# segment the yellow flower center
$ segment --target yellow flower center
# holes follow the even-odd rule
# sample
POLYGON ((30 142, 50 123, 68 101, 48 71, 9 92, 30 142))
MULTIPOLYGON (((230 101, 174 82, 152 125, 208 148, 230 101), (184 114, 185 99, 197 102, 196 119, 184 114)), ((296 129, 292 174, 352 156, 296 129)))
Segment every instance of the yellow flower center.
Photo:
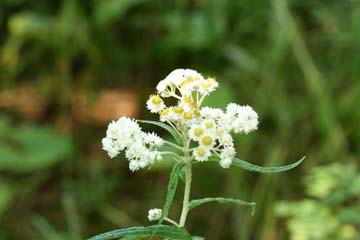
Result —
POLYGON ((205 123, 205 127, 208 129, 212 129, 214 127, 214 123, 211 121, 206 121, 205 123))
MULTIPOLYGON (((200 111, 196 108, 193 110, 194 115, 198 117, 200 116, 200 111)), ((197 106, 193 106, 195 107, 197 106)))
POLYGON ((191 120, 193 118, 193 114, 190 112, 185 112, 184 115, 183 114, 185 120, 191 120))
POLYGON ((220 128, 216 130, 216 134, 219 136, 223 135, 225 131, 223 130, 225 129, 220 128))
POLYGON ((152 95, 150 96, 151 102, 155 105, 160 105, 162 101, 162 100, 159 95, 152 95))
POLYGON ((201 84, 202 87, 207 90, 207 89, 211 88, 214 83, 216 83, 216 80, 213 78, 207 78, 209 79, 205 79, 207 80, 201 84))
POLYGON ((204 157, 206 154, 206 150, 202 148, 197 148, 196 152, 199 157, 204 157))
POLYGON ((173 109, 173 111, 177 114, 181 114, 183 112, 183 108, 181 107, 175 106, 173 109))
POLYGON ((160 111, 160 115, 164 116, 168 114, 170 109, 168 108, 166 108, 160 111))
POLYGON ((194 103, 194 101, 192 97, 193 96, 187 96, 185 97, 184 97, 183 101, 188 104, 190 105, 194 103))
POLYGON ((210 136, 205 136, 201 139, 201 143, 206 146, 211 146, 211 145, 213 142, 213 138, 210 136))
POLYGON ((199 79, 198 77, 190 77, 185 80, 180 84, 180 88, 183 88, 187 85, 199 79))
POLYGON ((194 134, 196 137, 200 137, 204 132, 204 130, 200 127, 196 127, 194 130, 194 134))
POLYGON ((211 87, 211 83, 209 82, 204 82, 206 83, 202 83, 201 86, 205 89, 207 90, 208 89, 211 87))

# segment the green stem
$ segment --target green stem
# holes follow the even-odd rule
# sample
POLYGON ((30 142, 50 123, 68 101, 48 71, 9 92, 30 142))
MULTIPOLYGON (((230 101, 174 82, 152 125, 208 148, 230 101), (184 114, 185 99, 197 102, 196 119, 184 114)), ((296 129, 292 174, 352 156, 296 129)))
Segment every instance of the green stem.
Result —
POLYGON ((184 149, 178 145, 168 141, 164 140, 164 143, 169 145, 177 149, 182 151, 184 149))
POLYGON ((164 220, 170 223, 171 223, 177 227, 179 227, 179 224, 177 223, 173 220, 169 218, 165 217, 164 220))
POLYGON ((184 193, 183 206, 182 211, 180 219, 179 227, 184 227, 186 221, 187 215, 189 211, 189 205, 190 191, 191 187, 192 175, 191 162, 188 162, 186 165, 186 172, 185 189, 184 193))

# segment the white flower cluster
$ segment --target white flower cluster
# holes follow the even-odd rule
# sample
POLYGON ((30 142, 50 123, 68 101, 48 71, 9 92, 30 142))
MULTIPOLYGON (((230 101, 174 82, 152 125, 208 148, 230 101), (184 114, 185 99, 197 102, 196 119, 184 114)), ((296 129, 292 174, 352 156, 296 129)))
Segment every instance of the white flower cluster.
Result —
POLYGON ((162 209, 154 208, 152 210, 151 208, 148 212, 148 217, 149 221, 154 221, 159 220, 162 214, 162 209))
POLYGON ((258 121, 258 114, 249 106, 242 106, 232 103, 228 104, 225 112, 219 108, 201 107, 204 98, 216 89, 219 84, 214 78, 205 78, 199 73, 193 70, 187 69, 177 69, 170 73, 164 80, 160 81, 156 88, 158 94, 151 95, 147 103, 147 108, 154 113, 159 113, 160 117, 160 121, 166 122, 180 132, 184 133, 193 141, 198 144, 191 152, 196 161, 207 161, 212 154, 214 154, 221 158, 220 165, 224 168, 229 168, 236 153, 231 133, 243 133, 247 134, 257 129, 258 121), (166 106, 163 98, 167 98, 172 96, 178 100, 176 105, 172 106, 166 106))
POLYGON ((112 158, 116 157, 121 151, 125 151, 125 155, 129 162, 129 167, 131 171, 135 171, 141 168, 147 167, 153 163, 157 160, 161 160, 161 154, 158 150, 159 146, 163 145, 163 139, 158 136, 154 133, 147 133, 143 132, 137 122, 129 118, 125 117, 121 117, 119 120, 111 122, 108 126, 106 133, 106 137, 102 139, 103 148, 108 154, 112 158))

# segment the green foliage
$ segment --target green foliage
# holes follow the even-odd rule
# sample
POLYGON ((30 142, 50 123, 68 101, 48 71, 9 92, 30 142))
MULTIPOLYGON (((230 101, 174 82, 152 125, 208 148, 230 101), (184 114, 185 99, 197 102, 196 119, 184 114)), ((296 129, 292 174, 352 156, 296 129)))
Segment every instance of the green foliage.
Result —
MULTIPOLYGON (((41 122, 50 122, 59 117, 71 118, 69 111, 72 107, 57 102, 71 103, 71 93, 83 89, 91 103, 102 89, 124 88, 149 93, 148 88, 164 77, 164 73, 177 67, 194 67, 211 76, 216 74, 222 87, 209 105, 226 103, 228 98, 235 102, 253 105, 261 116, 259 130, 256 135, 237 139, 239 156, 261 166, 279 166, 296 157, 292 153, 306 154, 308 159, 303 166, 290 174, 274 175, 258 175, 232 169, 228 172, 214 174, 211 163, 204 169, 196 169, 197 187, 205 192, 215 192, 227 196, 237 196, 257 202, 257 211, 254 217, 243 215, 242 208, 214 210, 209 218, 209 212, 199 209, 189 225, 194 232, 204 232, 206 239, 237 239, 246 240, 289 239, 283 227, 275 224, 275 216, 271 211, 278 200, 286 198, 301 199, 305 193, 298 188, 305 174, 316 165, 342 161, 353 157, 359 166, 360 140, 358 104, 360 100, 360 44, 360 9, 358 1, 280 1, 226 0, 204 1, 97 1, 73 0, 48 1, 1 0, 0 7, 0 89, 17 88, 23 81, 36 87, 39 95, 43 96, 48 107, 41 122), (227 219, 226 224, 212 220, 206 225, 204 219, 227 219)), ((60 163, 61 171, 45 169, 24 173, 1 170, 1 183, 12 192, 10 213, 1 218, 0 240, 27 239, 38 230, 28 228, 19 219, 28 222, 34 212, 41 211, 58 230, 65 224, 65 215, 51 206, 60 205, 58 197, 48 198, 62 194, 61 182, 73 181, 72 190, 81 195, 78 199, 81 210, 82 227, 85 235, 115 227, 127 226, 134 221, 143 223, 147 206, 142 203, 147 196, 154 203, 159 203, 163 197, 157 181, 165 181, 168 170, 162 167, 151 180, 145 173, 137 175, 138 182, 131 184, 124 166, 104 160, 95 152, 100 152, 98 138, 92 137, 103 132, 103 127, 73 125, 73 136, 82 153, 60 163), (99 210, 112 204, 129 207, 127 213, 110 220, 99 210), (23 184, 30 193, 24 199, 35 199, 41 206, 23 202, 24 197, 13 193, 23 189, 17 183, 23 184), (44 177, 51 180, 34 184, 28 175, 44 177), (151 187, 144 187, 144 182, 151 183, 151 187), (38 191, 33 190, 34 185, 40 187, 38 191), (40 195, 47 200, 40 201, 40 195)), ((336 184, 328 177, 323 186, 310 187, 313 195, 327 196, 328 191, 336 184)), ((355 204, 353 211, 342 209, 337 217, 356 223, 360 218, 355 204)), ((332 196, 325 201, 339 202, 345 195, 341 193, 342 197, 332 196)), ((356 186, 344 184, 345 194, 353 195, 347 186, 356 186)), ((0 197, 8 198, 5 192, 0 197)))
POLYGON ((54 131, 44 127, 29 126, 13 127, 5 120, 1 118, 1 127, 0 142, 1 146, 0 151, 0 169, 15 172, 27 172, 51 166, 64 159, 72 152, 71 140, 67 136, 63 136, 54 132, 54 131))
POLYGON ((174 198, 176 191, 178 183, 180 177, 180 173, 184 167, 184 164, 182 163, 176 163, 173 167, 171 172, 170 177, 167 188, 166 197, 164 205, 162 209, 162 214, 160 220, 159 218, 159 223, 160 225, 163 221, 165 217, 167 217, 174 198))
POLYGON ((303 158, 294 163, 285 166, 273 167, 261 167, 236 158, 233 159, 233 161, 232 165, 238 167, 242 168, 246 170, 251 171, 265 173, 274 173, 286 171, 290 170, 296 167, 301 164, 305 157, 303 157, 303 158))
MULTIPOLYGON (((61 134, 55 132, 49 128, 32 125, 24 125, 16 127, 15 125, 11 124, 10 119, 0 115, 0 171, 7 174, 29 174, 53 166, 71 155, 73 150, 71 140, 68 136, 61 134)), ((30 192, 33 187, 30 182, 25 183, 25 188, 21 186, 21 181, 16 182, 11 178, 6 177, 7 175, 0 177, 0 218, 1 220, 2 213, 9 209, 13 203, 13 199, 19 194, 25 194, 30 192)))
POLYGON ((287 217, 287 227, 291 235, 291 239, 308 240, 317 239, 321 240, 332 239, 337 240, 356 239, 360 237, 360 234, 357 229, 360 223, 358 215, 359 211, 358 198, 360 191, 358 184, 360 178, 360 174, 356 169, 353 164, 344 164, 334 163, 332 164, 313 168, 310 172, 305 181, 305 185, 309 196, 314 197, 297 202, 282 202, 277 204, 277 214, 283 217, 287 217))
MULTIPOLYGON (((302 158, 296 162, 288 165, 275 167, 263 167, 256 165, 250 163, 239 159, 237 158, 233 158, 232 166, 238 167, 248 171, 264 173, 276 173, 290 170, 298 166, 302 163, 305 158, 304 156, 303 158, 302 158)), ((213 157, 208 160, 210 161, 219 161, 219 158, 217 157, 213 157)))
POLYGON ((12 199, 13 191, 10 185, 3 182, 3 179, 0 179, 0 218, 2 214, 10 205, 12 199))
POLYGON ((208 203, 214 202, 223 203, 232 203, 237 204, 243 206, 247 206, 251 207, 252 211, 252 215, 255 211, 256 203, 254 202, 247 202, 242 200, 229 198, 215 197, 217 198, 206 198, 194 200, 190 201, 189 205, 189 209, 192 209, 197 207, 203 204, 208 203))
POLYGON ((178 144, 183 144, 183 141, 181 135, 173 129, 173 128, 166 124, 160 122, 154 121, 145 120, 141 120, 138 122, 145 123, 146 123, 158 126, 164 129, 169 132, 174 139, 175 139, 178 144))
POLYGON ((191 236, 185 230, 180 228, 163 225, 152 225, 154 226, 142 227, 133 227, 125 229, 120 229, 105 233, 89 238, 89 240, 100 240, 115 239, 123 237, 137 237, 141 238, 146 236, 157 237, 168 238, 176 240, 191 240, 191 236))

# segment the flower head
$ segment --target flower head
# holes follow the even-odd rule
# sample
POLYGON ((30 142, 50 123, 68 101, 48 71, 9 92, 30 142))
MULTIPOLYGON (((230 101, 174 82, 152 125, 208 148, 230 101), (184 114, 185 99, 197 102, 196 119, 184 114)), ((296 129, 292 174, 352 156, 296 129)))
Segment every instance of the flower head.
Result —
POLYGON ((226 116, 226 120, 225 120, 229 125, 232 131, 236 133, 243 133, 247 134, 257 129, 258 121, 258 116, 256 112, 249 106, 242 106, 232 103, 230 103, 227 107, 226 116))
POLYGON ((152 210, 151 208, 148 212, 148 217, 149 221, 155 221, 160 219, 162 214, 162 209, 154 208, 152 210))
POLYGON ((209 148, 205 148, 205 147, 200 146, 193 150, 193 155, 195 159, 196 160, 200 162, 207 161, 210 156, 211 156, 211 152, 210 152, 209 148))
MULTIPOLYGON (((243 106, 233 103, 229 103, 224 111, 219 108, 213 108, 206 106, 202 106, 205 98, 219 87, 219 83, 213 78, 204 78, 202 74, 194 70, 188 69, 176 69, 159 82, 156 88, 157 92, 151 95, 147 101, 146 106, 151 112, 159 115, 160 121, 172 128, 180 135, 183 140, 183 146, 178 146, 178 150, 184 148, 183 154, 174 153, 175 158, 179 161, 191 161, 183 157, 191 153, 194 159, 199 162, 206 161, 212 154, 219 157, 219 164, 224 168, 229 168, 236 153, 232 134, 237 133, 247 134, 257 129, 258 125, 258 114, 248 105, 243 106), (174 103, 173 105, 165 105, 165 98, 175 98, 167 102, 174 103)), ((110 123, 106 132, 106 136, 102 141, 103 148, 108 154, 112 158, 116 157, 120 152, 125 151, 125 156, 129 161, 129 167, 132 172, 152 165, 153 163, 162 159, 162 154, 169 154, 169 152, 162 153, 159 147, 164 144, 164 140, 154 133, 144 133, 136 121, 127 117, 123 117, 118 120, 110 123)))
POLYGON ((122 117, 118 120, 110 123, 106 132, 106 137, 102 141, 103 148, 108 154, 112 158, 116 157, 121 151, 125 151, 125 155, 129 162, 129 168, 131 171, 135 171, 139 169, 150 165, 156 160, 161 159, 161 155, 157 148, 163 145, 163 139, 153 133, 146 133, 142 131, 137 122, 129 118, 125 117, 122 117))
POLYGON ((157 113, 166 107, 163 101, 159 95, 157 94, 153 94, 155 95, 151 95, 146 103, 147 104, 147 108, 153 113, 157 113))

